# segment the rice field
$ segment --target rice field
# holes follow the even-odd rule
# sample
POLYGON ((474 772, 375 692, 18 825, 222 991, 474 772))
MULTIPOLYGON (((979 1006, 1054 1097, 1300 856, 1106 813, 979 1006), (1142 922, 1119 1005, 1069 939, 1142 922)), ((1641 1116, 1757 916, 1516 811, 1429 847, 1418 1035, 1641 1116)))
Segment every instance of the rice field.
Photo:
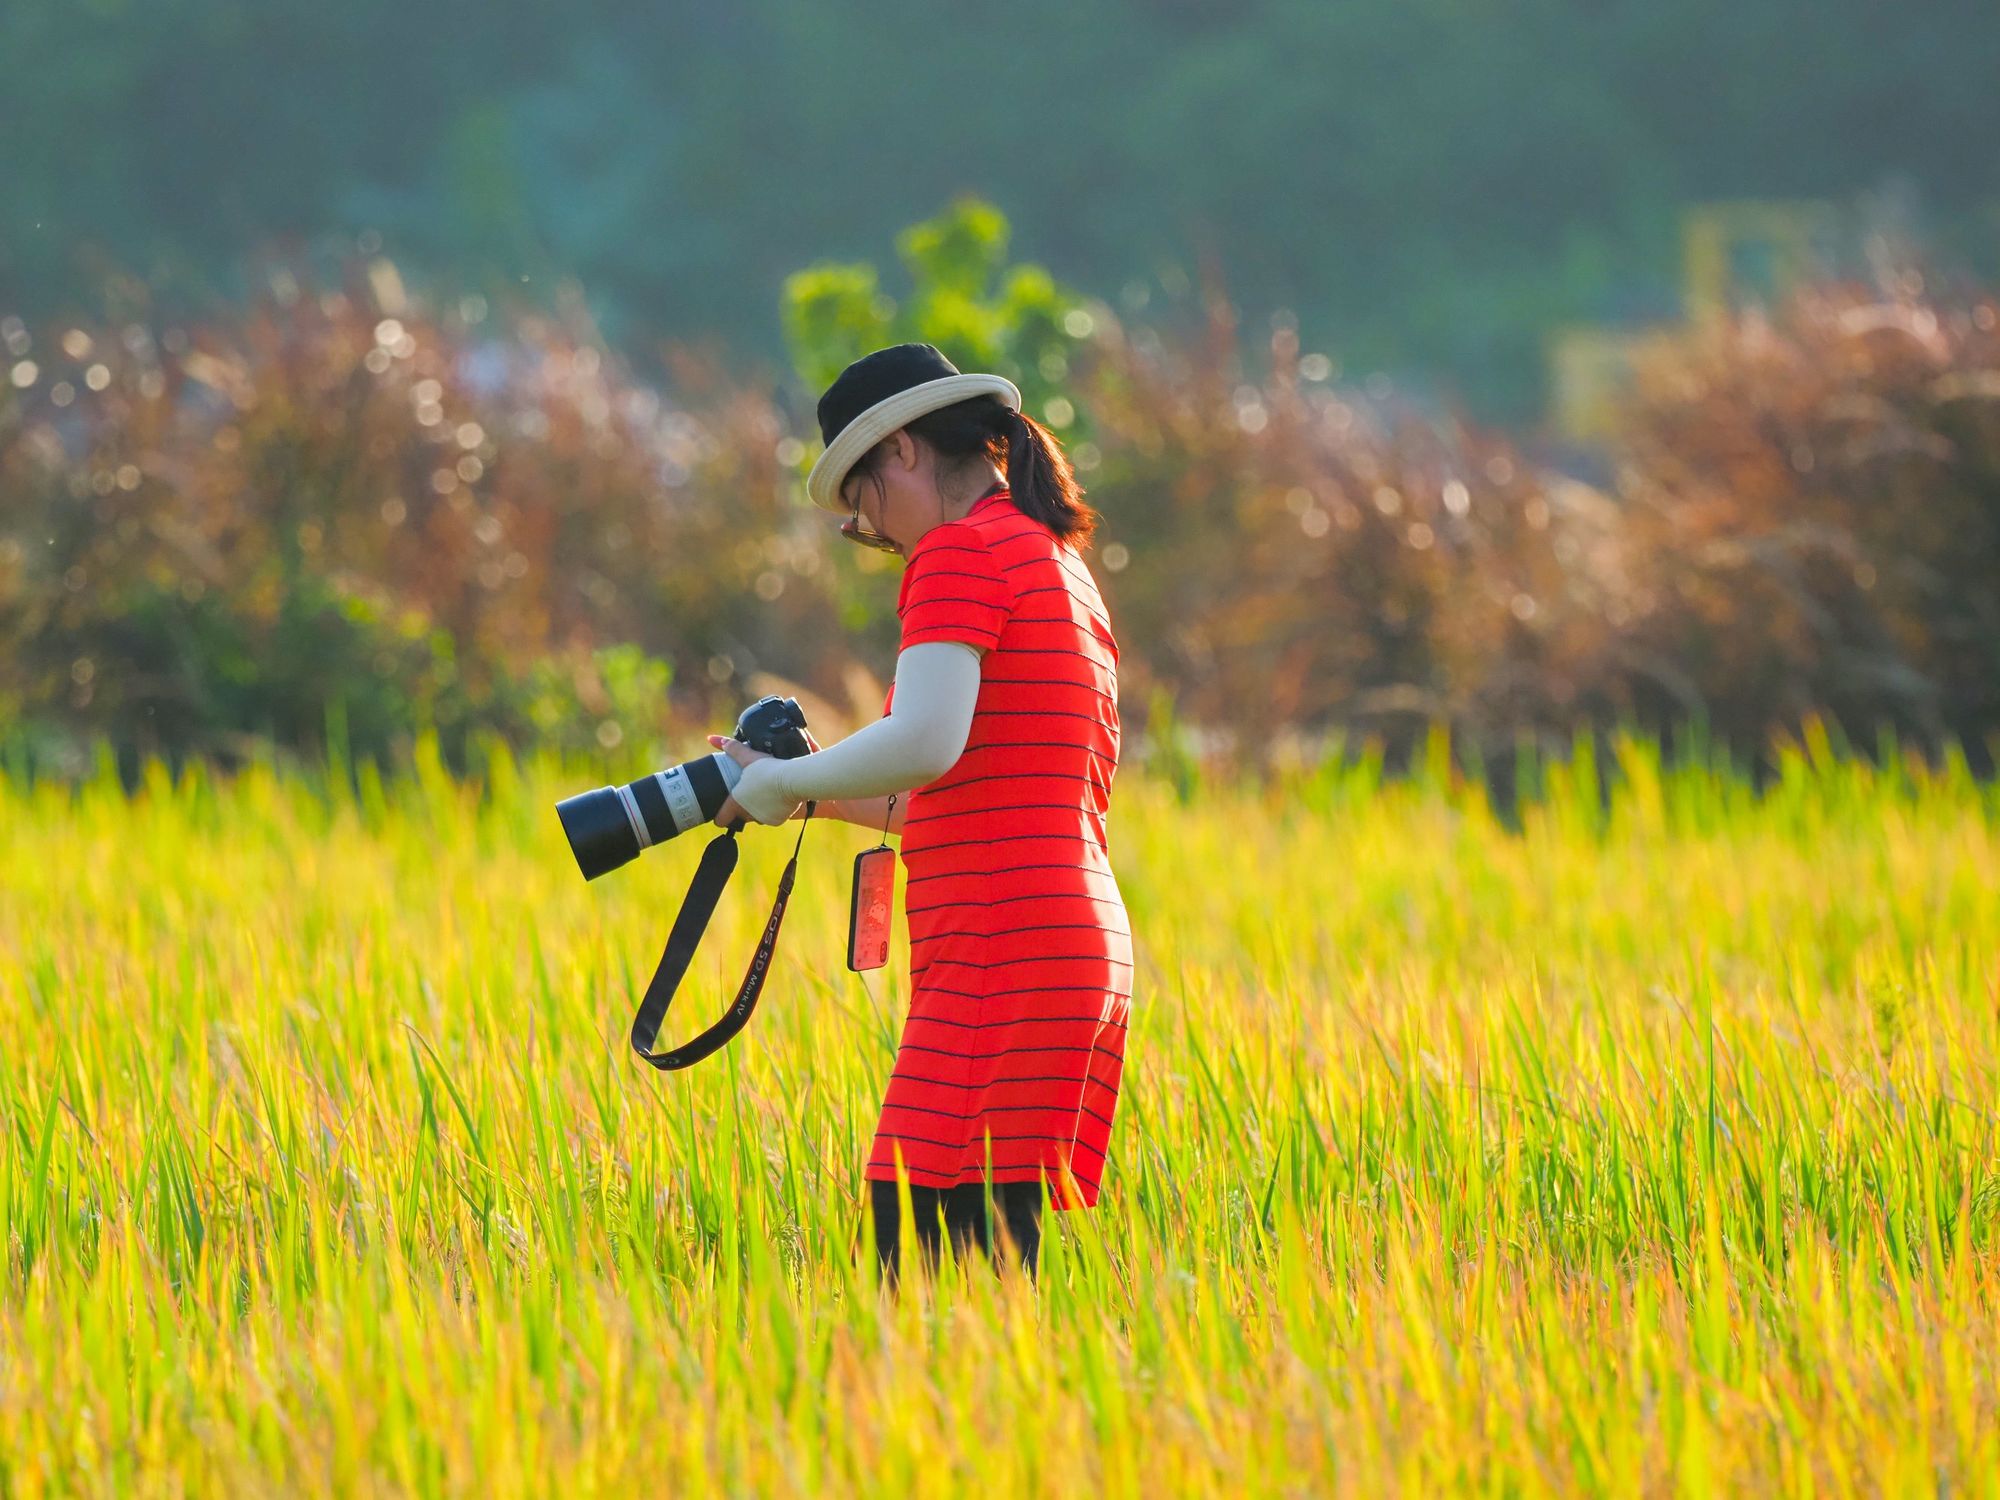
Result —
MULTIPOLYGON (((1114 797, 1113 851, 1142 959, 1126 1080, 1102 1205, 1052 1219, 1038 1291, 974 1263, 882 1296, 861 1234, 861 1168, 896 1039, 907 973, 845 970, 846 875, 867 830, 814 823, 771 984, 747 1033, 689 1074, 657 1075, 627 1053, 624 1030, 705 836, 690 836, 586 887, 551 810, 605 770, 494 756, 477 780, 454 782, 429 754, 399 780, 253 768, 230 779, 153 769, 129 798, 104 775, 76 791, 0 778, 0 1215, 0 1494, 663 1494, 2000 1495, 2000 795, 1962 768, 1843 761, 1812 740, 1761 790, 1713 765, 1666 770, 1644 743, 1620 742, 1607 796, 1584 758, 1542 767, 1516 827, 1433 756, 1399 781, 1364 756, 1193 796, 1128 767, 1114 797)), ((796 830, 757 829, 667 1032, 676 1039, 713 1019, 743 971, 796 830)))

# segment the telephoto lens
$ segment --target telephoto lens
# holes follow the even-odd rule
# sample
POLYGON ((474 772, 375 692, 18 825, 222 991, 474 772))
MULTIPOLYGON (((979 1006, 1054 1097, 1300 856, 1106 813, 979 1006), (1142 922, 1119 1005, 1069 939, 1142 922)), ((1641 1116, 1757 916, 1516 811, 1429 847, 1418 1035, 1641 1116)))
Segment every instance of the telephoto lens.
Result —
MULTIPOLYGON (((582 874, 588 881, 628 863, 646 849, 713 820, 741 775, 741 768, 727 754, 717 751, 622 786, 604 787, 559 801, 556 810, 582 874)), ((795 699, 771 694, 757 701, 740 716, 733 737, 757 750, 790 760, 811 752, 804 713, 795 699)))

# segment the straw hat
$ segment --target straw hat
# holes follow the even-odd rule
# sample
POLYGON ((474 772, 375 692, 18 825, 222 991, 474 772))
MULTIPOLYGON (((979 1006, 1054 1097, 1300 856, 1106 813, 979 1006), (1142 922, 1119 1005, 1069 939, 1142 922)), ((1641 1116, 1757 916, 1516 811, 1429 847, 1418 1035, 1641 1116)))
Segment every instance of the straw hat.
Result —
POLYGON ((907 343, 878 350, 849 365, 819 399, 817 413, 825 449, 808 474, 807 493, 814 506, 844 514, 839 489, 854 464, 886 435, 928 412, 980 395, 994 395, 1013 412, 1022 410, 1022 394, 1010 380, 994 374, 962 373, 936 348, 926 343, 907 343))

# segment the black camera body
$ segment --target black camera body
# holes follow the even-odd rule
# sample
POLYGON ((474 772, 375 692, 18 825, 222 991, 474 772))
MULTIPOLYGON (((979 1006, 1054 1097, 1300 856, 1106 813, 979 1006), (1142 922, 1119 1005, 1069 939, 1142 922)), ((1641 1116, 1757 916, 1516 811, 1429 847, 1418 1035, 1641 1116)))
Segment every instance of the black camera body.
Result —
MULTIPOLYGON (((621 787, 604 787, 559 801, 556 810, 582 874, 588 881, 632 861, 644 850, 713 820, 741 775, 741 768, 726 754, 717 752, 673 767, 621 787)), ((733 737, 754 749, 786 760, 810 754, 804 711, 794 698, 767 694, 740 715, 733 737)))
POLYGON ((811 746, 806 734, 807 722, 803 709, 794 698, 768 694, 752 705, 740 716, 733 738, 755 750, 783 759, 799 758, 811 752, 811 746))

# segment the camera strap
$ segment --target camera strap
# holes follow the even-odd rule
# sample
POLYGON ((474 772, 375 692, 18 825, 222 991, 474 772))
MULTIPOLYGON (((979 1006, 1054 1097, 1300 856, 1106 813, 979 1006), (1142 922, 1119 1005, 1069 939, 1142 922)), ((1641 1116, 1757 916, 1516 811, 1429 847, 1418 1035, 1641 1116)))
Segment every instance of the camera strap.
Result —
POLYGON ((675 993, 693 958, 720 897, 738 863, 737 827, 715 837, 705 848, 686 897, 672 927, 663 954, 637 1010, 630 1033, 631 1045, 641 1058, 662 1071, 681 1070, 712 1055, 736 1036, 748 1023, 763 987, 793 885, 805 828, 817 806, 808 801, 795 850, 782 875, 776 900, 753 958, 733 1002, 719 1020, 684 1045, 662 1053, 651 1050, 675 993))

